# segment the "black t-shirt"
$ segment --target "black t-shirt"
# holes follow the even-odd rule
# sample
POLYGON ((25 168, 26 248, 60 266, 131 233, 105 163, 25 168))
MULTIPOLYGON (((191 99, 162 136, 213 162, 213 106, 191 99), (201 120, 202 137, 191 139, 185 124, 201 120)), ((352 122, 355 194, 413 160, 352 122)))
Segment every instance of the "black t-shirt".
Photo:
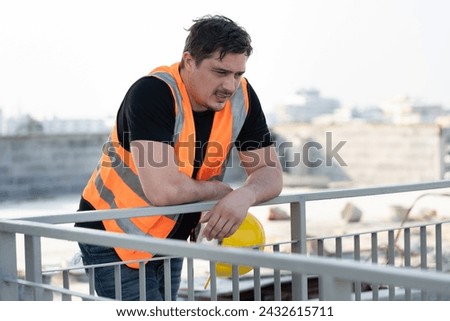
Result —
MULTIPOLYGON (((119 139, 125 149, 129 151, 130 141, 137 140, 147 140, 163 142, 174 145, 173 139, 175 120, 175 114, 174 99, 170 89, 165 82, 155 77, 147 76, 140 79, 133 84, 124 99, 119 110, 117 120, 119 139)), ((249 111, 240 133, 235 143, 238 150, 249 150, 269 146, 272 142, 259 99, 250 84, 248 82, 249 102, 249 111)), ((201 148, 196 150, 196 164, 201 165, 204 149, 208 140, 214 117, 214 112, 208 110, 203 112, 193 112, 197 139, 196 146, 201 148)))
MULTIPOLYGON (((136 140, 146 140, 162 142, 174 146, 175 107, 174 98, 168 85, 157 77, 145 76, 136 81, 130 88, 124 98, 117 115, 117 126, 119 141, 125 150, 130 150, 130 142, 136 140)), ((247 81, 247 87, 249 95, 249 109, 244 123, 235 143, 236 148, 241 151, 262 148, 272 144, 272 140, 260 102, 251 85, 247 81)), ((210 133, 215 113, 209 110, 202 112, 193 112, 196 134, 196 146, 193 178, 195 176, 202 163, 210 133)), ((183 215, 180 224, 188 224, 194 227, 200 215, 183 215)), ((92 222, 88 223, 78 223, 77 226, 93 228, 104 229, 102 222, 92 222)), ((79 211, 94 210, 93 206, 82 198, 80 202, 79 211)), ((185 235, 176 234, 171 237, 185 239, 185 235)))

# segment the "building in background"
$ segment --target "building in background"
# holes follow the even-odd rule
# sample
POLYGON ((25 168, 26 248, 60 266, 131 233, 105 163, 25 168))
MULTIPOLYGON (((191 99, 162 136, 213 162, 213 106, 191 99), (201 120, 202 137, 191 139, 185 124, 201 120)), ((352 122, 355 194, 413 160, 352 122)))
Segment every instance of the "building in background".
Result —
POLYGON ((449 110, 438 104, 431 104, 405 96, 384 101, 379 105, 338 107, 339 103, 332 99, 322 99, 316 91, 306 93, 302 91, 297 94, 297 104, 292 100, 277 110, 277 123, 271 127, 277 141, 286 176, 285 182, 289 185, 312 186, 330 186, 334 184, 357 185, 370 185, 397 184, 445 179, 450 178, 450 123, 449 110))
POLYGON ((46 134, 58 134, 62 133, 66 134, 75 133, 105 133, 110 131, 111 127, 111 119, 107 118, 108 119, 61 119, 56 117, 51 119, 47 119, 41 122, 43 127, 43 132, 46 134))
POLYGON ((443 105, 424 102, 418 99, 414 99, 408 96, 398 96, 380 103, 380 107, 388 120, 394 124, 435 123, 438 118, 447 116, 450 111, 442 106, 443 105))
POLYGON ((3 111, 0 107, 0 136, 4 135, 4 124, 3 111))
POLYGON ((334 113, 340 106, 340 103, 337 99, 325 98, 321 96, 319 91, 315 89, 300 89, 293 95, 287 97, 276 109, 276 121, 281 123, 294 122, 309 122, 318 117, 334 113))
POLYGON ((18 116, 6 118, 6 129, 0 132, 2 135, 11 136, 43 135, 75 134, 99 134, 108 132, 110 130, 113 119, 109 118, 101 119, 63 119, 55 117, 50 119, 38 120, 29 115, 20 115, 18 116))

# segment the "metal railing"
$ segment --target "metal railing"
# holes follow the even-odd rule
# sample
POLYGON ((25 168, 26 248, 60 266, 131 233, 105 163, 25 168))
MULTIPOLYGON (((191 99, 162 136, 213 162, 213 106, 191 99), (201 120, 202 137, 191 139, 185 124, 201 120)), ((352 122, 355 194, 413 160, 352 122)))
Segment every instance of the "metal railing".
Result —
MULTIPOLYGON (((311 280, 318 279, 318 300, 359 300, 366 299, 362 292, 363 285, 370 285, 373 300, 385 299, 392 300, 397 299, 408 300, 417 299, 416 292, 421 300, 450 299, 450 275, 442 271, 442 229, 448 226, 448 221, 377 231, 328 237, 307 238, 306 202, 438 189, 450 187, 449 180, 426 183, 312 192, 280 196, 261 205, 290 204, 290 239, 284 243, 290 244, 290 253, 279 253, 280 243, 265 245, 265 252, 239 248, 214 247, 209 245, 120 234, 62 226, 69 223, 177 213, 181 214, 206 211, 212 208, 216 202, 206 202, 176 206, 71 213, 67 214, 0 220, 0 300, 14 300, 27 299, 34 300, 55 299, 51 294, 58 293, 63 301, 75 298, 86 300, 105 300, 95 295, 93 273, 89 273, 88 292, 80 292, 70 289, 69 274, 75 268, 58 271, 42 271, 42 239, 46 238, 108 246, 131 248, 144 251, 163 253, 169 257, 173 256, 184 257, 187 261, 187 281, 186 300, 197 300, 194 282, 194 263, 200 261, 209 263, 210 269, 209 299, 218 300, 218 280, 215 271, 215 262, 228 262, 232 264, 231 300, 240 300, 242 278, 239 277, 238 266, 243 265, 254 267, 251 279, 254 300, 262 300, 261 291, 267 278, 262 275, 262 271, 271 269, 270 283, 273 287, 273 300, 283 300, 281 286, 287 282, 291 288, 289 299, 296 300, 316 299, 309 294, 311 280), (421 265, 418 269, 410 265, 410 254, 411 232, 414 228, 420 229, 421 265), (435 251, 436 263, 432 269, 427 264, 427 231, 430 227, 436 231, 435 251), (17 264, 17 235, 24 235, 25 273, 23 278, 18 275, 17 264), (378 241, 380 233, 388 233, 388 261, 378 262, 380 247, 378 241), (394 234, 404 233, 403 266, 395 266, 397 239, 394 234), (370 261, 361 260, 360 240, 365 235, 371 235, 370 261), (45 283, 45 276, 55 272, 62 272, 62 286, 45 283), (351 239, 353 243, 352 259, 344 259, 342 243, 343 239, 351 239), (327 256, 324 250, 326 242, 330 241, 335 243, 334 256, 327 256), (308 243, 316 243, 317 256, 307 250, 308 243), (22 288, 30 289, 28 297, 21 297, 22 288), (388 293, 384 297, 385 287, 388 293)), ((116 280, 116 299, 121 300, 119 276, 116 280)), ((166 297, 170 297, 170 276, 166 281, 166 297)), ((141 297, 145 298, 145 285, 141 279, 141 297)), ((162 257, 165 261, 165 269, 170 272, 170 260, 162 257)), ((115 262, 116 277, 120 275, 120 264, 115 262)), ((83 267, 92 272, 95 266, 83 267)), ((140 262, 141 270, 146 262, 140 262)))

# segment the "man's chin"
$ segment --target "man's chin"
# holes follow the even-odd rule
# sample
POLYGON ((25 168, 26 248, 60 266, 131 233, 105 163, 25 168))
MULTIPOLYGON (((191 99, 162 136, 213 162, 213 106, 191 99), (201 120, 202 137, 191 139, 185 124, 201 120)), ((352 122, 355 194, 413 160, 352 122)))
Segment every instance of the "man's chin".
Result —
POLYGON ((212 109, 213 111, 218 112, 224 109, 225 105, 226 104, 221 104, 219 105, 220 104, 216 105, 216 107, 212 109))
POLYGON ((221 103, 223 102, 217 102, 213 105, 208 106, 207 109, 211 111, 217 112, 223 110, 226 104, 226 100, 225 102, 221 103))

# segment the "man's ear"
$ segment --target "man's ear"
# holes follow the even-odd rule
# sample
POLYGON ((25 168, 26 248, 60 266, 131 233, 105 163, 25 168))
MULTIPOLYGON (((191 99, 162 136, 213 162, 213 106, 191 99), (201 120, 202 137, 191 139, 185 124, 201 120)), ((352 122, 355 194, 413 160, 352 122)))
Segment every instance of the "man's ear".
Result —
POLYGON ((193 57, 190 53, 190 52, 187 51, 183 53, 182 58, 184 62, 184 67, 189 70, 190 70, 194 67, 195 63, 195 59, 193 57))

